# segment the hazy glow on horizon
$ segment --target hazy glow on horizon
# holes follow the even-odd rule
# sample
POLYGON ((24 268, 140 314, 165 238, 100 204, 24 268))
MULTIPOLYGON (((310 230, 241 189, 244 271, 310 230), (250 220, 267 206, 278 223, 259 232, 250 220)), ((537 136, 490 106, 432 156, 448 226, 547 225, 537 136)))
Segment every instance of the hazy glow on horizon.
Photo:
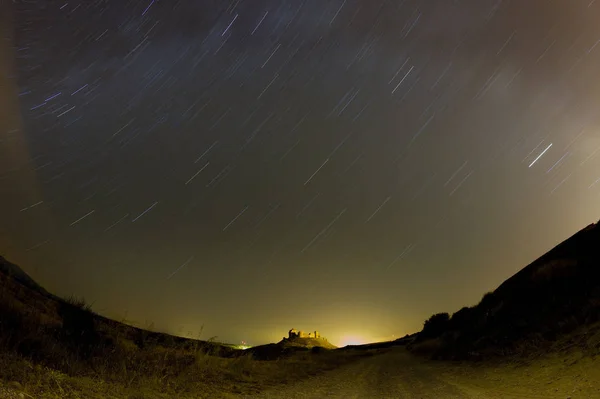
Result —
POLYGON ((349 345, 360 345, 371 342, 373 342, 369 340, 358 336, 351 336, 353 335, 349 336, 342 337, 338 346, 341 347, 349 345))

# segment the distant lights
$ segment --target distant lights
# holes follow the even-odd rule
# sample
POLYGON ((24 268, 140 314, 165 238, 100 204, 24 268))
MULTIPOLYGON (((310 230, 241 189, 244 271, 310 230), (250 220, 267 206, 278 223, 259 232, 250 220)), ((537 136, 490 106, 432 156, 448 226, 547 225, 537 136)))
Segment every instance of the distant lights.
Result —
POLYGON ((234 346, 237 348, 235 349, 244 350, 251 348, 251 346, 246 343, 248 342, 244 341, 241 341, 241 343, 242 344, 234 346))

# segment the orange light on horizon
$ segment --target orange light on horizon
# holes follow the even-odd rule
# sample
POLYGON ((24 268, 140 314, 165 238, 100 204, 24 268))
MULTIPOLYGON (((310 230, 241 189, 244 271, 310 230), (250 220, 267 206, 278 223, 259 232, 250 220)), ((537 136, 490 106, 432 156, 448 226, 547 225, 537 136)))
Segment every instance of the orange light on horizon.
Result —
POLYGON ((339 347, 343 347, 349 345, 362 345, 369 342, 369 340, 357 335, 347 335, 349 336, 345 336, 341 337, 340 341, 339 347))

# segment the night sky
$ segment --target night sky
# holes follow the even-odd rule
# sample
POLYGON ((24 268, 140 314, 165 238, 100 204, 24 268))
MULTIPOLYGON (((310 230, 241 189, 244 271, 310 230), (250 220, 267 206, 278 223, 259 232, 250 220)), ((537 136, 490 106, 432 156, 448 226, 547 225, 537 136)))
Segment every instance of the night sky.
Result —
POLYGON ((47 289, 59 295, 85 297, 101 315, 185 336, 217 337, 221 341, 259 344, 279 340, 291 328, 319 331, 337 345, 386 339, 417 331, 431 314, 471 305, 533 259, 600 216, 600 1, 590 0, 404 0, 261 0, 25 1, 2 1, 0 145, 0 254, 18 264, 47 289))

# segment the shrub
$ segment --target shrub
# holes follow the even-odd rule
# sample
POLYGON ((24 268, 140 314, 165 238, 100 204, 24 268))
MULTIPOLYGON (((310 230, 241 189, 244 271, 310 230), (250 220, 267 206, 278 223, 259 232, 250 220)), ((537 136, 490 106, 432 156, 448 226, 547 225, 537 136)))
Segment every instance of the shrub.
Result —
POLYGON ((2 338, 2 344, 10 346, 14 345, 14 340, 18 335, 23 334, 27 330, 22 309, 17 308, 16 301, 3 298, 0 302, 0 335, 2 338))
POLYGON ((474 309, 469 307, 463 307, 458 311, 453 314, 450 320, 450 328, 453 330, 462 330, 466 329, 470 327, 474 324, 474 309))
POLYGON ((58 311, 59 315, 62 319, 62 329, 61 334, 66 343, 71 345, 85 358, 91 356, 93 347, 101 343, 101 339, 95 328, 94 319, 94 314, 91 310, 90 305, 86 304, 84 300, 71 297, 59 303, 58 311))
POLYGON ((487 308, 492 307, 493 301, 494 303, 495 297, 494 292, 487 292, 482 298, 482 299, 478 305, 478 307, 483 308, 487 308))
POLYGON ((432 315, 428 320, 425 320, 423 329, 420 334, 419 333, 420 338, 434 338, 438 337, 444 333, 448 329, 450 317, 448 313, 440 313, 432 315))

